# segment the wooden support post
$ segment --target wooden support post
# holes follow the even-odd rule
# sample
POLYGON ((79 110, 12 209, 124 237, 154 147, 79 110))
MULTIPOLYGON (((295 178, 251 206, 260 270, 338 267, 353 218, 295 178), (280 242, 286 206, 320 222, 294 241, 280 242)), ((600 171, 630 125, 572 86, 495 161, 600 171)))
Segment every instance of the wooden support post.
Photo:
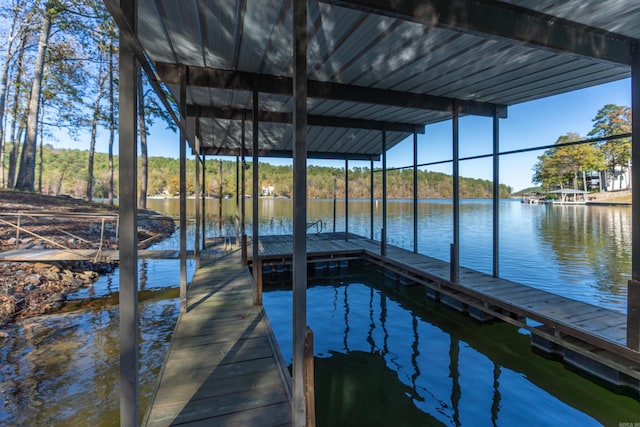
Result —
POLYGON ((499 114, 497 106, 493 116, 493 259, 493 277, 499 277, 499 206, 500 202, 499 183, 499 114))
MULTIPOLYGON (((137 196, 137 104, 136 100, 138 79, 136 58, 125 37, 121 32, 120 39, 119 62, 119 222, 122 231, 119 235, 119 281, 120 377, 119 387, 120 395, 120 425, 124 427, 138 426, 139 421, 139 409, 138 340, 139 334, 138 307, 137 196)), ((131 28, 136 29, 137 0, 120 0, 120 6, 131 28)))
MULTIPOLYGON (((627 347, 636 350, 640 350, 640 197, 632 197, 632 278, 628 281, 627 308, 627 347)), ((631 79, 632 121, 632 187, 640 193, 640 43, 635 43, 632 49, 631 79)))
POLYGON ((201 208, 201 204, 199 203, 200 193, 200 158, 199 154, 196 154, 195 163, 195 182, 196 200, 195 223, 194 250, 194 256, 197 270, 200 266, 200 230, 201 208))
POLYGON ((640 281, 631 278, 628 282, 628 292, 627 297, 628 301, 627 316, 627 345, 628 347, 637 351, 640 350, 640 281))
POLYGON ((201 218, 202 242, 202 250, 206 249, 206 219, 205 221, 206 215, 206 178, 205 180, 206 172, 206 158, 204 154, 202 156, 202 174, 201 195, 201 199, 200 199, 202 215, 201 218))
POLYGON ((306 378, 305 389, 305 394, 307 415, 306 426, 309 427, 315 427, 315 390, 314 367, 314 352, 313 333, 310 327, 306 327, 305 338, 305 374, 306 378))
POLYGON ((345 159, 345 241, 348 241, 349 225, 349 168, 348 159, 345 159))
POLYGON ((293 261, 293 281, 292 286, 293 290, 292 379, 292 409, 293 415, 292 426, 297 427, 302 427, 306 425, 306 409, 304 393, 305 383, 305 357, 304 353, 307 312, 306 290, 307 286, 307 241, 306 236, 307 214, 306 192, 307 178, 306 170, 307 154, 307 0, 293 2, 293 127, 293 204, 294 208, 293 217, 293 261))
POLYGON ((186 127, 186 66, 180 66, 180 97, 179 101, 180 105, 180 114, 182 125, 180 128, 179 155, 179 175, 180 179, 179 188, 180 193, 179 200, 179 216, 180 238, 180 309, 181 313, 186 313, 187 305, 187 295, 186 248, 187 227, 186 218, 186 140, 187 136, 185 131, 186 127))
POLYGON ((241 217, 240 221, 241 225, 241 256, 242 264, 246 266, 247 264, 247 244, 246 227, 245 204, 246 199, 245 195, 246 183, 246 161, 245 157, 246 145, 245 136, 246 116, 246 112, 243 113, 241 134, 241 207, 241 217))
POLYGON ((450 246, 450 282, 454 283, 458 283, 459 279, 458 273, 459 271, 458 267, 459 262, 457 256, 458 258, 458 252, 455 244, 452 243, 450 246))
POLYGON ((240 212, 240 196, 239 192, 240 188, 239 178, 240 172, 239 170, 240 166, 239 160, 239 156, 236 155, 236 177, 235 183, 236 187, 235 190, 236 196, 235 219, 235 226, 236 248, 238 248, 240 243, 240 226, 239 222, 240 212))
POLYGON ((336 228, 337 200, 337 180, 338 179, 334 178, 333 195, 333 230, 334 234, 336 232, 336 228))
POLYGON ((413 252, 416 253, 418 252, 418 180, 417 157, 417 133, 414 129, 413 136, 413 252))
POLYGON ((375 194, 374 189, 374 161, 372 158, 370 161, 370 239, 373 240, 374 238, 374 198, 375 194))
POLYGON ((218 190, 219 195, 218 218, 218 222, 219 236, 223 238, 223 211, 222 207, 223 195, 223 164, 222 159, 219 159, 219 192, 218 190))
MULTIPOLYGON (((252 162, 253 164, 252 189, 252 261, 255 266, 259 255, 259 194, 259 167, 258 163, 259 137, 259 123, 258 119, 259 95, 256 87, 254 88, 253 95, 253 109, 252 114, 253 136, 252 162)), ((253 288, 254 304, 257 304, 257 276, 254 275, 253 282, 253 288)))
POLYGON ((105 222, 105 218, 101 218, 101 227, 100 240, 99 247, 94 258, 93 262, 95 263, 99 261, 101 259, 102 255, 102 251, 104 240, 105 222))
POLYGON ((451 282, 458 282, 459 260, 459 206, 460 202, 459 193, 459 122, 458 105, 454 100, 454 107, 452 117, 452 135, 453 157, 453 243, 451 247, 450 268, 451 266, 451 282))
POLYGON ((258 256, 257 262, 252 263, 257 267, 255 272, 256 282, 256 292, 255 305, 262 305, 263 278, 263 258, 258 256))
POLYGON ((387 182, 386 159, 386 131, 384 128, 382 131, 382 221, 381 244, 381 255, 386 257, 387 231, 387 182))
POLYGON ((19 244, 20 235, 21 219, 21 215, 19 212, 17 218, 16 237, 15 246, 17 247, 19 244))

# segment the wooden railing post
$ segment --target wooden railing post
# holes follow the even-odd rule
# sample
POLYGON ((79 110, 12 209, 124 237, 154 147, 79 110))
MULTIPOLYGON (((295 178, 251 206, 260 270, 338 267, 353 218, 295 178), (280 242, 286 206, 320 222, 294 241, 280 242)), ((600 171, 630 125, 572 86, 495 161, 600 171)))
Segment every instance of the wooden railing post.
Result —
POLYGON ((315 396, 314 373, 314 362, 313 339, 313 333, 310 327, 307 326, 305 333, 305 386, 306 420, 306 427, 315 427, 315 396))
POLYGON ((254 300, 254 305, 262 305, 263 272, 263 258, 258 256, 257 260, 253 260, 255 278, 254 276, 255 289, 254 300))
POLYGON ((628 280, 627 329, 627 346, 633 350, 640 351, 640 281, 632 279, 628 280))
POLYGON ((101 231, 99 247, 94 258, 94 263, 98 262, 102 255, 102 249, 104 241, 105 221, 105 220, 104 216, 101 220, 101 231))
POLYGON ((247 238, 246 234, 242 234, 241 239, 241 255, 242 265, 247 266, 248 264, 248 257, 247 238))
POLYGON ((16 248, 19 244, 20 232, 21 216, 19 212, 17 219, 16 236, 16 240, 15 244, 16 248))
POLYGON ((459 261, 458 256, 459 252, 456 247, 456 243, 450 244, 450 283, 458 283, 459 275, 459 261))

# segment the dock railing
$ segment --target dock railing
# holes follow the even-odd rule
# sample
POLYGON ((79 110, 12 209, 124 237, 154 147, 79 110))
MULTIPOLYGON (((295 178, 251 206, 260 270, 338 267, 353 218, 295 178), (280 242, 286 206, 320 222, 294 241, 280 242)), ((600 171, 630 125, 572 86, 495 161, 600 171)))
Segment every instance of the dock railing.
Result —
MULTIPOLYGON (((103 251, 109 239, 117 247, 119 239, 119 214, 91 213, 78 213, 2 212, 0 216, 0 227, 4 226, 15 230, 15 246, 17 250, 21 242, 21 235, 28 235, 60 250, 70 252, 77 249, 66 242, 43 235, 44 233, 38 231, 38 227, 47 226, 55 226, 55 234, 67 236, 97 251, 93 263, 101 260, 103 251), (93 228, 97 223, 100 231, 99 237, 92 241, 87 238, 63 229, 64 224, 72 223, 75 219, 93 228), (107 223, 116 223, 108 230, 107 223), (63 225, 59 220, 66 221, 63 225), (112 237, 107 237, 110 232, 112 237)), ((138 242, 138 248, 144 248, 165 235, 158 233, 138 242)), ((154 215, 139 215, 139 218, 150 217, 171 220, 170 217, 154 215)), ((95 234, 97 235, 97 228, 95 234)))
MULTIPOLYGON (((2 215, 6 217, 16 217, 16 224, 1 218, 0 219, 0 224, 13 228, 15 228, 15 246, 18 247, 20 243, 20 235, 23 233, 66 251, 72 251, 73 249, 69 247, 35 232, 27 229, 27 225, 23 223, 23 218, 28 218, 36 222, 28 225, 35 227, 42 226, 45 221, 53 222, 48 218, 72 218, 81 216, 84 219, 93 218, 101 223, 100 230, 100 240, 98 243, 90 241, 60 228, 56 228, 56 232, 63 234, 93 247, 97 247, 97 253, 94 262, 96 262, 100 259, 104 243, 105 231, 105 224, 107 220, 116 220, 116 240, 117 238, 118 219, 117 215, 103 215, 55 214, 23 213, 19 212, 17 213, 3 213, 2 215)), ((146 242, 140 242, 141 244, 146 242)))

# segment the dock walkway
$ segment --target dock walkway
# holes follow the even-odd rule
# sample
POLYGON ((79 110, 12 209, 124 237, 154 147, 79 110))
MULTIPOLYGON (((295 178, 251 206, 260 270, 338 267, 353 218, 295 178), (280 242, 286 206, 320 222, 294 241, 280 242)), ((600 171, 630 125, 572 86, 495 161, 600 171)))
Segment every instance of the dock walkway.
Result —
POLYGON ((187 426, 203 425, 232 426, 283 426, 291 424, 290 383, 268 321, 262 306, 253 305, 251 282, 247 269, 241 265, 239 252, 235 251, 221 258, 202 257, 200 267, 195 273, 187 294, 187 312, 179 317, 158 387, 145 421, 148 427, 176 425, 187 426))
MULTIPOLYGON (((309 234, 307 240, 308 262, 319 262, 344 259, 360 258, 376 263, 396 275, 427 287, 429 296, 481 320, 497 318, 532 332, 532 344, 540 350, 561 356, 567 362, 610 382, 640 390, 640 352, 630 349, 626 345, 626 315, 618 312, 553 294, 542 290, 466 268, 460 266, 458 282, 450 282, 450 266, 447 262, 389 245, 386 249, 386 255, 382 257, 379 242, 351 234, 346 241, 344 233, 326 233, 314 235, 309 234)), ((259 254, 261 265, 287 263, 291 256, 291 236, 261 236, 259 242, 259 254)))
MULTIPOLYGON (((90 261, 94 262, 101 261, 105 261, 110 262, 119 260, 119 250, 77 249, 16 249, 3 252, 0 252, 0 262, 43 262, 90 261)), ((140 249, 138 252, 138 259, 179 259, 180 252, 176 250, 140 249)), ((193 251, 187 251, 187 258, 193 258, 193 251)))

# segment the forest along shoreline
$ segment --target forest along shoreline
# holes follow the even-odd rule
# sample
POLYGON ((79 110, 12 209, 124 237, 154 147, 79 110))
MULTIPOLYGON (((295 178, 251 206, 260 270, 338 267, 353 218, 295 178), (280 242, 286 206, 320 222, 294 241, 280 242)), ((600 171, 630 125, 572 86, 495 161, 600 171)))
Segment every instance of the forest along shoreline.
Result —
MULTIPOLYGON (((5 190, 0 191, 0 252, 22 249, 61 249, 61 245, 70 249, 98 249, 101 241, 103 250, 117 249, 116 234, 118 208, 63 196, 51 196, 5 190), (16 227, 19 213, 21 231, 17 238, 16 227), (105 220, 103 228, 101 216, 112 220, 105 220)), ((55 312, 64 305, 67 295, 83 287, 91 286, 100 275, 113 272, 118 262, 65 261, 47 262, 14 262, 0 261, 0 328, 16 319, 55 312)), ((138 221, 138 238, 143 248, 169 237, 175 230, 175 222, 171 219, 149 210, 138 210, 143 215, 138 221)))

